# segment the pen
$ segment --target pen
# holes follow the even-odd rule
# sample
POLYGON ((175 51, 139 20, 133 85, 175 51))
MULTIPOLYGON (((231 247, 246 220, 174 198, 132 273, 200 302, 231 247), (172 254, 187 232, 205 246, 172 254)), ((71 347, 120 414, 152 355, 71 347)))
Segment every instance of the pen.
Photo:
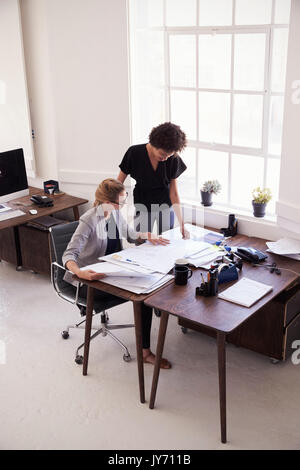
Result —
POLYGON ((204 285, 205 283, 205 281, 202 273, 201 272, 201 276, 203 283, 204 285))

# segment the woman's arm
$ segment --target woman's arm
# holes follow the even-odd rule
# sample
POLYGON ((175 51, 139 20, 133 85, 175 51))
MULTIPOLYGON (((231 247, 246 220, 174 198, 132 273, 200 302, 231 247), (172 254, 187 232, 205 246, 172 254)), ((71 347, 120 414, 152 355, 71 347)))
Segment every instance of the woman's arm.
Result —
POLYGON ((76 262, 72 260, 66 262, 65 267, 79 278, 92 281, 93 280, 97 280, 102 278, 106 275, 102 273, 98 273, 92 270, 84 270, 80 269, 76 262))
POLYGON ((117 181, 118 179, 121 183, 125 183, 124 182, 126 179, 128 175, 122 171, 120 170, 119 174, 117 178, 117 181))
POLYGON ((170 199, 172 203, 173 208, 178 220, 183 238, 189 238, 190 235, 188 231, 185 229, 183 220, 181 207, 179 195, 177 185, 177 181, 176 179, 172 179, 170 185, 170 199))

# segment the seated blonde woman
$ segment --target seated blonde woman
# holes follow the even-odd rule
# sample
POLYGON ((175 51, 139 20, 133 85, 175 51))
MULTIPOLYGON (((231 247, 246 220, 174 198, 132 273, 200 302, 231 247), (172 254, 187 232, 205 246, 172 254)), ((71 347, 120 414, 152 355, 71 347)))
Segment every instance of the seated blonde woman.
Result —
MULTIPOLYGON (((119 181, 109 178, 101 182, 96 190, 94 207, 81 216, 78 226, 63 256, 63 263, 65 267, 79 278, 87 280, 97 280, 103 278, 105 275, 101 273, 97 273, 92 270, 81 270, 85 266, 96 263, 99 257, 122 250, 122 238, 126 238, 130 242, 143 241, 148 240, 153 244, 161 244, 166 245, 169 241, 153 234, 149 232, 143 233, 136 232, 133 228, 127 225, 119 210, 126 202, 127 196, 124 185, 119 181)), ((150 338, 152 319, 152 309, 143 304, 142 311, 142 324, 143 358, 144 362, 154 364, 155 356, 150 349, 150 338)), ((96 290, 95 295, 96 300, 102 298, 108 299, 109 295, 96 290)), ((161 359, 161 368, 168 369, 172 365, 165 359, 161 359)), ((67 272, 65 279, 68 283, 75 284, 71 274, 67 272)), ((87 296, 87 287, 83 286, 80 290, 80 296, 87 296)))

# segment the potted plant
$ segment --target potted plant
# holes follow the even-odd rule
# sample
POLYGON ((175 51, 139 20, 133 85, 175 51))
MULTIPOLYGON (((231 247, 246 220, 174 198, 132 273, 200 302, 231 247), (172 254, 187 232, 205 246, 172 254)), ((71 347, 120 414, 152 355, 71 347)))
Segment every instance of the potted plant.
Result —
POLYGON ((252 191, 252 195, 253 199, 252 201, 253 209, 253 213, 255 217, 264 217, 265 213, 266 205, 271 199, 272 197, 271 190, 268 188, 263 188, 257 187, 252 191))
POLYGON ((212 204, 212 194, 217 194, 219 193, 221 189, 221 185, 218 180, 209 180, 205 182, 204 183, 201 190, 202 205, 207 206, 211 206, 212 204))

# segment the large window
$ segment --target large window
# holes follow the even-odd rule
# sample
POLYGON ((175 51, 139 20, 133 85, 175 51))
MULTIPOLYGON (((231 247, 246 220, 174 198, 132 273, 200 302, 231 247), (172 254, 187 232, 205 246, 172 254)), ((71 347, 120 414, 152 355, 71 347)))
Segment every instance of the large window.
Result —
POLYGON ((200 185, 207 179, 218 179, 222 185, 222 191, 215 199, 220 204, 231 208, 251 209, 251 190, 258 185, 271 187, 273 199, 267 208, 273 214, 278 193, 288 35, 290 0, 129 0, 132 124, 132 138, 134 143, 145 142, 152 127, 169 120, 181 126, 188 136, 188 148, 181 154, 189 169, 179 178, 181 198, 199 200, 200 185))

